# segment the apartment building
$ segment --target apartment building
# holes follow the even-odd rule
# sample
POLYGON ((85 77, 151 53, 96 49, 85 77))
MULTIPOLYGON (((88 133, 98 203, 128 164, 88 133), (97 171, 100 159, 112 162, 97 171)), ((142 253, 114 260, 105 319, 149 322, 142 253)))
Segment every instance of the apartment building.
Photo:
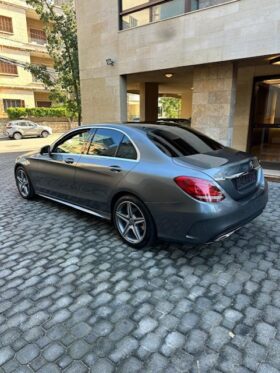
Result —
POLYGON ((46 36, 43 29, 43 25, 35 11, 22 0, 1 0, 0 3, 0 103, 0 118, 7 118, 6 110, 10 107, 47 107, 51 106, 51 102, 48 93, 42 84, 34 80, 31 73, 24 69, 24 64, 27 63, 41 64, 52 67, 52 61, 47 53, 46 44, 46 36), (16 61, 16 64, 10 63, 10 61, 16 61))
POLYGON ((138 112, 132 114, 144 121, 155 121, 158 116, 158 98, 162 96, 179 97, 182 101, 181 116, 192 119, 192 126, 224 144, 243 150, 249 150, 258 156, 267 168, 280 170, 280 0, 95 0, 83 0, 76 3, 78 27, 83 116, 85 123, 100 122, 122 122, 127 120, 130 106, 127 94, 132 97, 139 96, 138 112))

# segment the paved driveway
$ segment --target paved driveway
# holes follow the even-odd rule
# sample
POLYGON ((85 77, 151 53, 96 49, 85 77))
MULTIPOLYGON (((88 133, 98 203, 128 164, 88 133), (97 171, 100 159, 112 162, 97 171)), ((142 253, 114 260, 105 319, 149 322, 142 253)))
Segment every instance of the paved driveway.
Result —
POLYGON ((15 154, 0 156, 0 372, 29 372, 34 371, 55 373, 61 371, 77 373, 90 371, 98 373, 117 372, 221 372, 252 372, 267 373, 280 372, 280 185, 270 184, 270 202, 264 214, 225 242, 188 250, 182 246, 162 244, 148 250, 134 251, 120 242, 110 224, 87 215, 39 198, 32 202, 25 201, 18 196, 13 179, 13 163, 15 154))

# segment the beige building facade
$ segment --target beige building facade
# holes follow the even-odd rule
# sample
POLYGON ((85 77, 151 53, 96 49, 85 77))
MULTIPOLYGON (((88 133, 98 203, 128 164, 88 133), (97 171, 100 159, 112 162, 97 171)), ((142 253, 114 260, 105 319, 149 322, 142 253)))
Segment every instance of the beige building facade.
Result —
POLYGON ((179 97, 182 101, 181 118, 191 118, 191 126, 227 145, 243 150, 248 150, 254 153, 270 168, 280 168, 280 0, 119 0, 94 0, 83 0, 76 3, 77 13, 83 112, 84 123, 103 122, 122 122, 132 118, 131 109, 127 99, 128 95, 139 95, 138 112, 133 114, 135 118, 145 121, 155 121, 158 115, 158 98, 162 96, 179 97))
POLYGON ((52 105, 48 93, 42 84, 34 80, 31 73, 24 69, 24 64, 28 63, 41 64, 52 67, 52 61, 47 53, 46 44, 46 36, 43 29, 43 23, 39 20, 38 16, 32 8, 28 6, 24 0, 1 0, 0 3, 0 118, 7 118, 7 107, 32 107, 41 106, 46 107, 52 105))

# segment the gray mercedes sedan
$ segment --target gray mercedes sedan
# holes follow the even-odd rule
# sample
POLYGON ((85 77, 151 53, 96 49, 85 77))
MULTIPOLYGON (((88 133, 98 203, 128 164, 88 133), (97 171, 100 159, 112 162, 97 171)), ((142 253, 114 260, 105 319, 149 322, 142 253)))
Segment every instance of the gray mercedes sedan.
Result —
POLYGON ((112 220, 119 235, 127 244, 135 248, 140 248, 151 245, 156 239, 170 240, 195 245, 216 241, 229 237, 235 231, 261 214, 267 203, 268 197, 268 187, 258 160, 250 154, 225 147, 206 136, 192 129, 174 124, 155 125, 138 123, 129 125, 111 124, 90 125, 73 130, 59 138, 53 145, 43 147, 40 152, 30 153, 18 157, 15 166, 15 178, 20 195, 26 199, 30 199, 36 195, 41 196, 102 218, 112 220))

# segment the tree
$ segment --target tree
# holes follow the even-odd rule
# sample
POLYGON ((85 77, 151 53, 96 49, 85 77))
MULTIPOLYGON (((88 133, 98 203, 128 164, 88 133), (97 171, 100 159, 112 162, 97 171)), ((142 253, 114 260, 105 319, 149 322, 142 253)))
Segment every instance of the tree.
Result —
POLYGON ((59 8, 55 6, 53 1, 47 0, 26 0, 27 4, 32 6, 43 22, 47 40, 47 50, 54 63, 53 70, 43 65, 37 65, 31 64, 26 67, 38 81, 41 81, 50 92, 50 98, 65 105, 69 113, 73 116, 77 116, 79 126, 81 123, 81 100, 79 68, 77 30, 76 15, 73 0, 69 0, 59 8))
POLYGON ((162 107, 163 116, 167 117, 168 118, 178 118, 180 117, 181 109, 181 99, 172 97, 161 97, 159 100, 160 103, 162 107))

